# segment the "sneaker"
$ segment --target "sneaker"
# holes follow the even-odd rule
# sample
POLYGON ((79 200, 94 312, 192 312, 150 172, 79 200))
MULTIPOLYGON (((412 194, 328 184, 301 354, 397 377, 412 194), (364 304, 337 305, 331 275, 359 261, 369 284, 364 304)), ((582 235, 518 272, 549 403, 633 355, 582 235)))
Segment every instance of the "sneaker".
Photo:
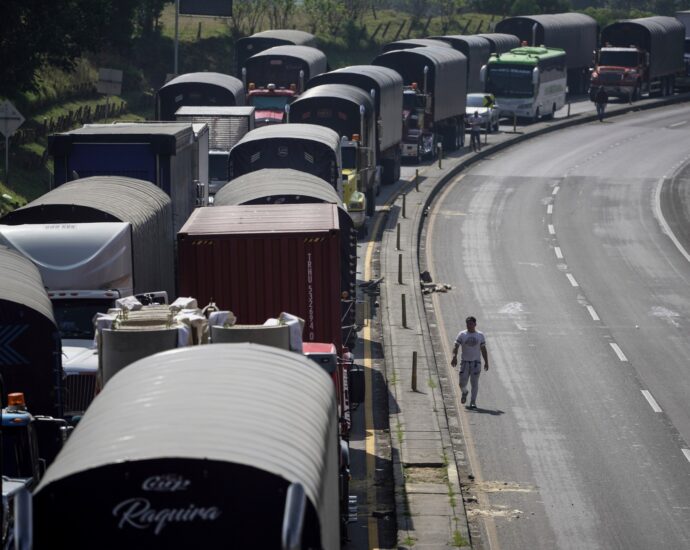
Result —
POLYGON ((475 403, 470 403, 469 407, 467 408, 472 409, 477 409, 477 407, 475 403))
POLYGON ((464 404, 466 403, 467 397, 467 392, 463 392, 461 398, 461 403, 464 404))

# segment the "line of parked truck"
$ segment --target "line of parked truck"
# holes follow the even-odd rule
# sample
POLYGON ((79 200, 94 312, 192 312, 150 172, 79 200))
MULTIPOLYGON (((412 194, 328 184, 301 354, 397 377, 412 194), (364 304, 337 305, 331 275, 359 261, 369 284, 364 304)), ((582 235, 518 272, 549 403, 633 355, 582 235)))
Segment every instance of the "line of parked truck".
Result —
POLYGON ((357 236, 373 213, 379 186, 399 180, 402 159, 417 161, 464 146, 467 93, 491 93, 502 107, 529 118, 549 116, 564 103, 546 95, 604 85, 610 93, 633 100, 645 93, 669 94, 683 69, 684 26, 673 18, 655 17, 614 23, 598 33, 594 20, 578 13, 506 18, 489 34, 404 40, 388 43, 370 64, 331 70, 312 35, 298 31, 265 31, 236 42, 238 76, 202 72, 176 76, 156 92, 155 122, 94 124, 50 137, 49 150, 56 166, 52 191, 0 219, 0 366, 3 415, 3 543, 33 538, 34 547, 92 548, 96 530, 104 548, 200 545, 211 548, 232 539, 240 546, 334 548, 346 535, 346 522, 357 515, 349 490, 348 442, 352 408, 363 400, 363 374, 351 355, 362 319, 357 300, 357 236), (87 494, 99 486, 99 505, 87 494), (30 528, 33 491, 36 529, 30 528))

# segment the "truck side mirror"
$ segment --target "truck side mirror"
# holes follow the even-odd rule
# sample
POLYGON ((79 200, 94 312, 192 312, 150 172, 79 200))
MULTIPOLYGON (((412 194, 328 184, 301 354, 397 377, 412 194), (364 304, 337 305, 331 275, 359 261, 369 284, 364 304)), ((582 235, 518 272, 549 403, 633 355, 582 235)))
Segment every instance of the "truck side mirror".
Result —
POLYGON ((480 82, 485 85, 486 81, 487 66, 483 65, 480 70, 480 82))
POLYGON ((533 84, 537 85, 539 81, 539 69, 535 67, 532 72, 532 80, 533 84))
POLYGON ((306 511, 306 495, 303 486, 299 483, 292 482, 287 489, 282 527, 281 546, 281 550, 300 550, 301 546, 305 515, 306 511))

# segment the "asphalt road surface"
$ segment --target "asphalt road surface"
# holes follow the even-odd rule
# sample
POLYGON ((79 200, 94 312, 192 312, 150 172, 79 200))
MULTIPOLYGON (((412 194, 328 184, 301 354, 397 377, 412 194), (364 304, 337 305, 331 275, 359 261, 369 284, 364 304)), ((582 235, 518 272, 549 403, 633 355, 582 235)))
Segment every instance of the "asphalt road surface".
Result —
POLYGON ((690 252, 683 203, 690 177, 683 167, 690 159, 690 107, 680 106, 621 116, 603 123, 595 122, 531 140, 481 162, 447 187, 430 213, 427 240, 428 265, 435 281, 452 284, 453 292, 434 296, 438 325, 450 348, 465 315, 474 314, 487 337, 492 370, 482 374, 477 411, 460 411, 478 503, 468 503, 468 516, 481 525, 483 547, 495 549, 608 549, 690 548, 690 295, 690 252))

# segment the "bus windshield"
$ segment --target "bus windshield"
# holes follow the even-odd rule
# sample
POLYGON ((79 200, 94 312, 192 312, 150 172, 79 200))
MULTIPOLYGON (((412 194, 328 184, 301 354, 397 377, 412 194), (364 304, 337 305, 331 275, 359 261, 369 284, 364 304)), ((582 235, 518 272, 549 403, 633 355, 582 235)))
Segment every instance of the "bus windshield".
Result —
POLYGON ((532 97, 534 92, 534 88, 532 80, 532 75, 533 67, 527 66, 514 66, 499 64, 489 64, 488 69, 486 91, 493 94, 497 97, 506 97, 525 98, 532 97))

